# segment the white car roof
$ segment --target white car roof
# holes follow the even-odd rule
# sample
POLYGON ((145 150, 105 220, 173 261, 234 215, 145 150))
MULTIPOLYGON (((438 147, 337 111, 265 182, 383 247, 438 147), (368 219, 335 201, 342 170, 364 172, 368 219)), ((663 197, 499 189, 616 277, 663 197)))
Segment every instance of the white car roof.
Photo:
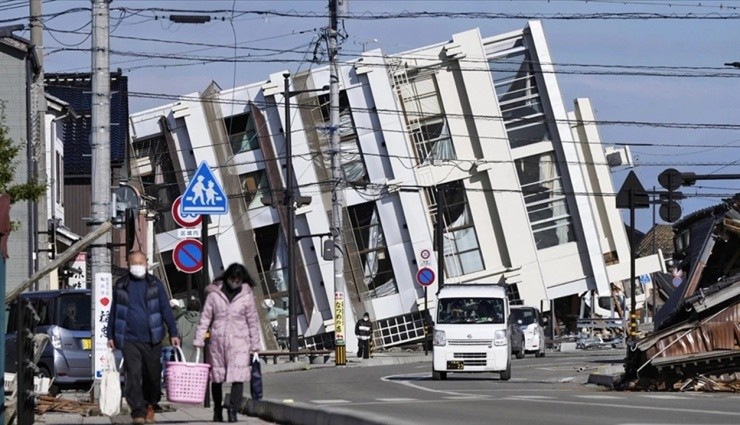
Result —
POLYGON ((445 285, 438 294, 438 298, 472 297, 491 297, 506 298, 506 293, 504 285, 494 284, 470 283, 472 284, 465 284, 445 285))

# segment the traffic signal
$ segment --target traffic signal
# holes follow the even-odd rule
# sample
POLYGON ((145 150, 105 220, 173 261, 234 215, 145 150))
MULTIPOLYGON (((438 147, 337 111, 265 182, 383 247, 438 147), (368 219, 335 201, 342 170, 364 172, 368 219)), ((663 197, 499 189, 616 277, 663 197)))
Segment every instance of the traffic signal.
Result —
POLYGON ((660 205, 659 212, 660 216, 664 221, 672 223, 676 221, 680 218, 682 210, 677 201, 685 198, 682 192, 676 190, 682 186, 682 175, 678 170, 672 169, 666 169, 658 176, 658 180, 662 187, 668 190, 660 194, 660 205))

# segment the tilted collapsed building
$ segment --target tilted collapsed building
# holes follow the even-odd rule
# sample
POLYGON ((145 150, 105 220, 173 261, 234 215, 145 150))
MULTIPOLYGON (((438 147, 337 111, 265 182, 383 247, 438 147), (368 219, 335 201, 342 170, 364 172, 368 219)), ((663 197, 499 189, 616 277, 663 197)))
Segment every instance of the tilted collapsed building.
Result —
POLYGON ((674 280, 677 285, 655 317, 655 331, 635 343, 634 349, 628 351, 624 384, 628 384, 640 378, 638 384, 653 389, 705 388, 712 391, 733 389, 740 390, 740 194, 718 205, 693 213, 674 225, 675 261, 674 280))
MULTIPOLYGON (((610 284, 629 279, 629 247, 624 226, 614 205, 614 190, 588 99, 577 99, 573 113, 565 110, 541 23, 534 20, 521 30, 483 39, 477 29, 455 34, 446 42, 391 56, 375 49, 340 67, 340 118, 342 181, 336 182, 344 194, 343 227, 348 324, 367 311, 375 324, 375 345, 382 348, 418 340, 423 336, 424 291, 414 278, 422 264, 435 269, 433 233, 437 202, 443 202, 445 283, 501 282, 508 285, 511 301, 549 308, 549 302, 589 291, 609 294, 610 284)), ((233 261, 243 263, 260 282, 255 292, 265 308, 260 309, 268 348, 278 347, 268 323, 284 316, 287 308, 286 267, 285 263, 287 226, 282 210, 264 206, 260 198, 282 192, 285 187, 284 95, 282 73, 274 73, 265 81, 224 91, 214 82, 202 92, 180 97, 176 102, 130 115, 132 174, 149 198, 149 207, 161 213, 156 225, 156 245, 173 293, 184 291, 186 279, 172 264, 171 252, 179 237, 169 209, 201 161, 209 163, 229 197, 229 215, 210 217, 209 258, 213 276, 233 261)), ((295 235, 329 234, 333 183, 329 169, 329 92, 320 90, 291 97, 292 161, 297 191, 313 200, 296 210, 295 235)), ((302 347, 327 347, 333 344, 333 262, 322 259, 322 239, 308 236, 297 241, 295 281, 300 292, 299 327, 302 347)), ((329 82, 329 68, 319 68, 292 75, 292 91, 320 89, 329 82)), ((637 259, 638 275, 660 270, 660 262, 657 255, 637 259)), ((350 351, 357 345, 348 333, 350 351)), ((436 281, 428 290, 436 294, 436 281)))

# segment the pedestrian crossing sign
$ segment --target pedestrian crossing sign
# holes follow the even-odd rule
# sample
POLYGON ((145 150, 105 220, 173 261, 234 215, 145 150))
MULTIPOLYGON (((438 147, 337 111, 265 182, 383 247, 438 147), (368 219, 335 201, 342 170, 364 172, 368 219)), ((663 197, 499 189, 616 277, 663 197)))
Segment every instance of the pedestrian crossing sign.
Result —
POLYGON ((222 187, 211 170, 207 163, 203 160, 200 164, 196 172, 192 177, 182 196, 180 211, 182 215, 202 214, 223 215, 228 213, 228 200, 222 187))

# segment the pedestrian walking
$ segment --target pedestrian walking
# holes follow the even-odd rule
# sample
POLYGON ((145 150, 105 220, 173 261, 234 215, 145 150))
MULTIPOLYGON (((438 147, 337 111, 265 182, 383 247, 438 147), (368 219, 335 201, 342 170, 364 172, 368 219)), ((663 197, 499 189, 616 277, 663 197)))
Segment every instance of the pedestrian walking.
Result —
POLYGON ((181 340, 181 347, 186 360, 191 362, 195 360, 196 349, 193 344, 195 339, 198 324, 200 317, 201 304, 199 300, 195 298, 190 298, 186 307, 186 311, 177 319, 177 325, 181 340))
POLYGON ((165 334, 165 324, 168 329, 172 345, 177 347, 181 344, 173 312, 170 306, 167 294, 161 281, 147 272, 147 257, 140 251, 133 251, 128 254, 129 274, 117 280, 114 286, 113 296, 106 334, 109 348, 121 350, 123 354, 125 379, 125 397, 130 409, 134 424, 155 423, 154 411, 161 399, 161 362, 162 344, 165 334))
POLYGON ((257 309, 252 289, 254 282, 248 275, 246 268, 239 264, 232 264, 225 271, 223 275, 206 288, 206 298, 193 343, 195 347, 203 347, 206 332, 210 329, 210 339, 207 347, 210 369, 211 389, 214 405, 213 422, 223 422, 223 382, 231 383, 231 394, 227 406, 228 422, 237 422, 237 410, 242 406, 244 383, 250 381, 252 355, 260 349, 260 329, 257 309))
POLYGON ((358 357, 369 359, 370 351, 370 342, 372 335, 372 324, 369 319, 369 315, 366 311, 363 316, 363 318, 356 323, 355 329, 355 333, 358 339, 358 357))

